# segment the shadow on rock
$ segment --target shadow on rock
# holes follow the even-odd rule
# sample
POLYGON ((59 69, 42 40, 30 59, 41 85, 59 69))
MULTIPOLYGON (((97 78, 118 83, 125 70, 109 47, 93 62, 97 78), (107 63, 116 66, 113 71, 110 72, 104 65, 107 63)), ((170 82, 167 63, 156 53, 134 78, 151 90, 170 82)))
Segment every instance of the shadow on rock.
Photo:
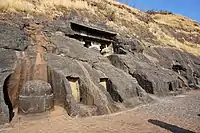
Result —
POLYGON ((195 132, 181 128, 175 125, 173 125, 157 120, 149 119, 148 122, 157 126, 161 126, 160 127, 170 131, 173 133, 195 133, 195 132))
POLYGON ((198 114, 196 115, 200 117, 200 114, 198 114))

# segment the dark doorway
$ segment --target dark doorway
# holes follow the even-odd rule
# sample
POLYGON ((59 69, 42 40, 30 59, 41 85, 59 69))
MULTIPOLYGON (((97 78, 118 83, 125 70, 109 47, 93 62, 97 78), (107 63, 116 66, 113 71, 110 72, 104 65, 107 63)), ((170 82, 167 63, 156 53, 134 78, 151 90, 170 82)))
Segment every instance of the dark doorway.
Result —
POLYGON ((9 120, 11 123, 11 121, 14 116, 13 108, 11 100, 10 100, 8 92, 9 82, 11 75, 11 74, 5 79, 4 83, 3 88, 4 99, 5 103, 8 107, 9 111, 9 120))
POLYGON ((113 101, 117 102, 121 102, 122 104, 123 100, 119 93, 115 90, 118 90, 114 88, 116 88, 112 82, 112 81, 107 78, 100 78, 100 83, 107 91, 110 95, 113 100, 113 101))
POLYGON ((169 91, 173 91, 172 83, 170 81, 169 86, 169 91))
POLYGON ((85 41, 84 47, 85 47, 89 48, 91 45, 91 41, 85 41))

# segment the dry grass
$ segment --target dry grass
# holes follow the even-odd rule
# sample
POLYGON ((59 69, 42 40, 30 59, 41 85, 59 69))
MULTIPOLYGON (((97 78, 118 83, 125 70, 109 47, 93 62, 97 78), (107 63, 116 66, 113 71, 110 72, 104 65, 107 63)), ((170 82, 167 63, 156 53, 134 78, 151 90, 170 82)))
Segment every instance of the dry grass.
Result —
POLYGON ((200 24, 199 24, 196 22, 190 19, 183 16, 177 15, 173 15, 171 14, 167 15, 157 14, 152 17, 156 20, 154 21, 156 21, 160 23, 167 24, 165 25, 174 26, 172 27, 183 29, 187 31, 193 31, 200 30, 200 24))
POLYGON ((20 11, 30 13, 42 13, 44 14, 49 13, 53 13, 59 11, 59 8, 64 8, 68 9, 72 8, 77 9, 88 9, 89 7, 87 2, 86 1, 82 1, 76 0, 77 1, 65 0, 0 0, 0 11, 9 12, 15 12, 20 11))
POLYGON ((130 36, 134 36, 142 39, 141 41, 154 44, 153 40, 157 39, 160 44, 175 46, 175 47, 200 56, 200 49, 197 44, 194 44, 190 42, 185 41, 184 43, 179 42, 178 40, 169 34, 167 30, 163 32, 160 28, 158 24, 154 23, 148 23, 148 17, 159 23, 165 24, 170 26, 177 31, 180 30, 180 32, 190 34, 192 33, 197 34, 200 30, 200 24, 185 17, 178 15, 174 15, 170 14, 166 15, 159 14, 151 15, 151 16, 143 12, 120 3, 113 0, 0 0, 0 11, 7 12, 20 12, 45 14, 53 16, 62 15, 64 11, 65 13, 73 9, 79 11, 83 14, 87 12, 84 17, 91 19, 92 15, 97 17, 94 19, 99 19, 99 21, 103 20, 107 20, 107 25, 111 27, 123 35, 130 36), (152 42, 146 42, 144 38, 151 38, 148 40, 152 40, 152 42), (145 18, 147 18, 147 22, 145 22, 145 18))
POLYGON ((173 36, 171 36, 162 31, 158 25, 154 23, 150 23, 150 31, 157 37, 158 41, 162 42, 164 45, 174 47, 180 50, 186 51, 195 55, 198 55, 199 57, 200 53, 200 49, 198 45, 199 44, 195 44, 190 42, 184 41, 186 42, 182 43, 179 41, 173 36))
POLYGON ((0 0, 0 10, 5 12, 10 11, 34 11, 34 5, 31 3, 27 1, 23 0, 0 0))

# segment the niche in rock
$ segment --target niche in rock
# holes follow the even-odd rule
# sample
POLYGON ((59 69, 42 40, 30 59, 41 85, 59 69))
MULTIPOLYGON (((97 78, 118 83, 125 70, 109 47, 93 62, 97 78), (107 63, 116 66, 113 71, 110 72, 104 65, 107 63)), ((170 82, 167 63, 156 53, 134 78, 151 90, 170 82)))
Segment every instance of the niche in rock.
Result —
POLYGON ((107 91, 108 85, 107 87, 108 78, 100 78, 100 83, 107 91))
POLYGON ((186 70, 181 64, 177 63, 172 66, 172 70, 178 73, 179 74, 181 74, 182 71, 186 71, 186 70))
POLYGON ((112 84, 111 80, 110 80, 107 78, 100 78, 100 85, 102 85, 110 95, 112 97, 113 101, 118 102, 123 102, 123 100, 121 96, 119 94, 115 89, 114 85, 112 84))
POLYGON ((85 41, 84 43, 84 47, 88 48, 92 45, 91 42, 92 41, 85 41))
POLYGON ((135 72, 133 75, 133 78, 134 76, 137 80, 139 84, 147 93, 154 94, 154 90, 153 83, 149 80, 147 79, 146 75, 143 74, 139 72, 135 72))
POLYGON ((173 91, 172 83, 170 81, 169 86, 169 91, 173 91))
POLYGON ((9 86, 9 82, 11 75, 11 74, 5 79, 4 83, 3 88, 4 99, 5 103, 8 107, 9 111, 9 120, 11 123, 13 116, 14 118, 14 115, 12 103, 9 96, 8 90, 9 86))
POLYGON ((72 93, 73 98, 78 102, 80 102, 80 93, 79 82, 79 78, 77 77, 67 77, 68 82, 69 81, 72 93))
POLYGON ((200 83, 200 77, 195 71, 193 74, 194 79, 196 84, 199 85, 200 83))

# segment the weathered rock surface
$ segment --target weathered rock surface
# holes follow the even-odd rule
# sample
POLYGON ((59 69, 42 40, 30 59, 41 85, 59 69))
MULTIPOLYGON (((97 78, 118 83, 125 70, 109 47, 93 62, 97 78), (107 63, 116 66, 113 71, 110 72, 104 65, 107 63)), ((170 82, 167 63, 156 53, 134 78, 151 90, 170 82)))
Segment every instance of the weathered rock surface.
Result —
POLYGON ((92 106, 97 106, 97 114, 111 113, 116 111, 117 108, 114 102, 123 102, 123 99, 121 95, 123 95, 124 99, 128 99, 134 96, 138 96, 137 94, 137 90, 136 86, 138 85, 136 80, 129 75, 118 69, 112 66, 109 62, 109 60, 104 57, 99 53, 91 51, 83 47, 79 49, 79 54, 74 54, 74 56, 70 56, 70 53, 76 53, 75 48, 76 46, 80 48, 81 44, 74 40, 69 38, 60 36, 56 39, 66 40, 61 42, 65 48, 63 49, 70 49, 69 54, 65 52, 63 54, 63 56, 59 56, 54 54, 47 54, 46 57, 49 67, 60 73, 64 77, 79 77, 80 81, 80 85, 81 99, 80 103, 85 105, 92 106), (115 93, 109 94, 105 88, 100 85, 100 78, 108 78, 112 84, 111 88, 115 93), (129 90, 129 92, 124 91, 122 86, 125 82, 127 86, 126 90, 129 90), (123 83, 119 83, 120 79, 126 76, 127 81, 122 81, 123 83), (78 55, 83 52, 87 53, 87 56, 80 56, 78 55), (112 72, 106 73, 107 70, 111 70, 116 69, 112 72), (113 100, 112 97, 119 97, 113 100), (68 54, 66 57, 64 54, 68 54), (103 61, 105 63, 99 63, 103 61), (125 76, 119 76, 123 74, 125 76), (121 93, 117 92, 120 91, 121 93))
POLYGON ((115 53, 120 54, 127 54, 128 52, 135 53, 133 52, 142 53, 144 49, 144 47, 143 45, 138 39, 134 38, 122 38, 119 36, 117 36, 116 41, 114 47, 115 53))
MULTIPOLYGON (((25 112, 25 114, 51 111, 54 105, 60 106, 66 109, 69 116, 87 116, 108 114, 134 107, 137 105, 153 101, 153 97, 148 93, 160 96, 165 96, 171 94, 177 94, 183 92, 189 87, 198 88, 200 83, 200 58, 196 56, 175 49, 155 47, 145 47, 143 43, 136 37, 126 38, 119 36, 115 38, 113 44, 114 53, 107 57, 101 55, 100 51, 91 49, 84 47, 83 42, 69 37, 71 30, 69 24, 73 18, 67 17, 55 20, 51 20, 43 22, 37 22, 27 19, 23 27, 5 22, 0 22, 0 62, 0 125, 9 122, 13 116, 13 108, 18 108, 20 112, 25 112)), ((103 28, 107 25, 101 24, 103 28)), ((24 21, 19 22, 19 24, 23 23, 24 21)))
POLYGON ((150 58, 152 57, 157 60, 152 60, 152 62, 157 63, 161 66, 167 69, 170 69, 174 71, 180 75, 186 78, 190 87, 198 88, 199 82, 200 70, 199 72, 200 64, 199 66, 200 61, 199 57, 195 56, 185 52, 180 51, 175 49, 169 48, 162 48, 156 47, 145 51, 145 55, 146 53, 150 58))
POLYGON ((44 81, 38 80, 30 80, 25 83, 20 91, 19 98, 19 113, 30 114, 40 113, 48 111, 52 109, 53 107, 53 96, 54 98, 52 87, 51 89, 51 85, 44 81))
POLYGON ((165 95, 169 94, 170 91, 177 91, 182 88, 185 87, 187 87, 183 85, 188 83, 184 83, 185 80, 182 81, 178 75, 172 71, 167 69, 165 69, 159 66, 154 64, 144 56, 141 54, 136 54, 134 55, 131 54, 127 55, 113 55, 109 57, 113 65, 123 70, 131 75, 136 78, 140 86, 148 92, 148 93, 153 94, 161 95, 165 95))
POLYGON ((1 39, 0 44, 0 48, 9 49, 20 51, 24 51, 27 48, 28 44, 28 38, 24 31, 23 31, 17 26, 8 23, 2 22, 0 22, 0 41, 1 39))
POLYGON ((8 91, 6 91, 7 85, 8 87, 8 82, 11 74, 12 74, 14 70, 14 66, 16 58, 15 53, 14 51, 10 50, 2 49, 1 47, 0 52, 1 53, 0 60, 0 92, 0 124, 2 124, 6 123, 10 121, 9 113, 13 111, 11 110, 9 110, 10 105, 12 107, 8 93, 8 91))

